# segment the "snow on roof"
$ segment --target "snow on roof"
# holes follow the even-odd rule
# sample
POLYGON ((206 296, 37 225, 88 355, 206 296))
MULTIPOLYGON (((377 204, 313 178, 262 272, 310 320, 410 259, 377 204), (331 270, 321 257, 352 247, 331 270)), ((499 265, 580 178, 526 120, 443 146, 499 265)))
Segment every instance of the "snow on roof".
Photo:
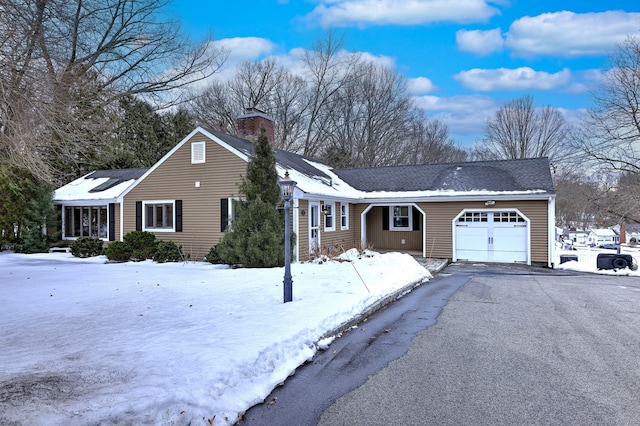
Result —
POLYGON ((118 197, 138 179, 148 169, 120 169, 122 170, 100 171, 94 171, 69 183, 54 191, 53 196, 54 202, 67 202, 92 200, 109 201, 114 201, 118 197))
POLYGON ((592 229, 591 232, 598 236, 613 236, 617 235, 616 232, 611 229, 606 228, 602 228, 600 229, 592 229))

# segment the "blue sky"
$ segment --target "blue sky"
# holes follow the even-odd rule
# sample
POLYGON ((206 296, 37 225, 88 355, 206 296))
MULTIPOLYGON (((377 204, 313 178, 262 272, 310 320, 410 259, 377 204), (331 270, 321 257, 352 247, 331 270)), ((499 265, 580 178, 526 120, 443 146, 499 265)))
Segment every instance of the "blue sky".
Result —
POLYGON ((449 126, 452 137, 466 147, 481 137, 485 122, 503 102, 528 94, 532 95, 537 106, 549 105, 559 108, 571 124, 576 124, 585 108, 592 106, 588 91, 601 81, 609 52, 629 34, 640 36, 640 2, 629 0, 539 0, 386 0, 266 0, 250 1, 174 0, 170 7, 181 18, 184 30, 197 39, 212 30, 216 43, 230 49, 231 54, 221 78, 231 74, 234 65, 240 61, 276 57, 285 65, 295 68, 295 58, 301 49, 308 49, 330 29, 344 37, 344 48, 349 52, 363 52, 375 59, 389 64, 409 79, 409 87, 418 105, 426 110, 429 117, 442 120, 449 126))

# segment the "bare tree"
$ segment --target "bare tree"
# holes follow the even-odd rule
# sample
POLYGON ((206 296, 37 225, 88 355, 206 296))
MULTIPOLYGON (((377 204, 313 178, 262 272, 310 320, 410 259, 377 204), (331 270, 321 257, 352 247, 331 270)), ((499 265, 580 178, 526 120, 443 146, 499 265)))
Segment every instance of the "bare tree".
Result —
POLYGON ((249 108, 257 108, 272 116, 275 121, 275 147, 295 151, 303 140, 306 85, 303 79, 278 65, 275 59, 266 59, 258 62, 245 62, 240 64, 234 77, 227 82, 214 81, 189 102, 189 109, 200 124, 230 134, 237 134, 237 117, 249 108))
POLYGON ((573 135, 574 149, 584 155, 584 165, 602 175, 613 174, 599 200, 605 215, 615 218, 616 223, 640 221, 637 211, 640 206, 640 124, 640 40, 636 37, 630 36, 609 55, 609 64, 604 83, 592 92, 594 107, 588 111, 588 115, 573 135))
POLYGON ((556 202, 556 225, 563 228, 567 228, 588 229, 596 225, 598 218, 602 217, 603 210, 600 201, 603 196, 603 189, 600 183, 592 179, 583 174, 569 173, 563 171, 554 176, 554 183, 557 195, 556 202))
POLYGON ((367 167, 382 165, 398 164, 403 154, 403 146, 409 135, 412 107, 412 103, 406 89, 406 79, 389 67, 371 62, 362 62, 355 66, 354 71, 359 77, 347 80, 333 95, 328 107, 320 117, 323 124, 320 136, 324 144, 323 149, 325 159, 329 158, 333 164, 349 165, 353 167, 367 167))
POLYGON ((610 170, 640 173, 640 39, 631 36, 609 56, 609 68, 605 75, 605 82, 592 93, 594 106, 589 112, 581 127, 576 133, 573 141, 576 148, 600 166, 610 170))
POLYGON ((404 151, 405 155, 402 161, 403 164, 423 164, 438 163, 459 162, 466 161, 468 153, 460 147, 450 138, 449 133, 448 126, 444 123, 438 120, 429 120, 423 113, 417 112, 412 122, 411 131, 404 151))
POLYGON ((510 101, 503 105, 496 113, 494 117, 489 119, 486 124, 483 139, 472 147, 472 156, 477 159, 511 159, 545 157, 558 160, 567 148, 567 138, 569 129, 563 116, 557 109, 550 106, 546 106, 540 109, 535 109, 532 95, 528 95, 510 101))
POLYGON ((78 163, 78 169, 82 168, 83 150, 92 139, 99 139, 101 120, 124 94, 142 96, 164 107, 183 100, 183 88, 214 73, 226 58, 226 53, 205 41, 197 46, 182 34, 178 22, 160 19, 168 0, 113 0, 106 3, 101 0, 3 0, 0 22, 0 127, 3 151, 7 151, 7 158, 29 169, 38 176, 59 181, 68 178, 56 168, 58 163, 45 155, 68 155, 67 160, 78 163))
POLYGON ((187 105, 187 109, 199 125, 223 132, 232 135, 237 133, 237 118, 243 111, 242 106, 237 103, 235 98, 231 93, 226 83, 214 80, 205 88, 199 91, 195 91, 187 105))
POLYGON ((303 155, 310 157, 317 156, 321 150, 322 142, 321 136, 327 133, 323 126, 327 123, 321 118, 327 113, 326 109, 330 107, 335 94, 351 80, 356 77, 354 68, 359 61, 358 55, 341 55, 342 43, 342 38, 338 38, 332 33, 328 33, 325 39, 316 42, 312 49, 304 53, 302 60, 305 66, 305 73, 304 78, 308 87, 307 98, 305 104, 305 122, 307 127, 301 149, 303 155))

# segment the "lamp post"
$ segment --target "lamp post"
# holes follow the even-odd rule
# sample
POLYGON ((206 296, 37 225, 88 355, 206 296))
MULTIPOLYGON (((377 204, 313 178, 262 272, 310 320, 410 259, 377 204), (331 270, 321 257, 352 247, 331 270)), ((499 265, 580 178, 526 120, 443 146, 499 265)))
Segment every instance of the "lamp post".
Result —
POLYGON ((290 219, 289 215, 290 207, 290 202, 293 198, 293 194, 296 184, 289 176, 288 170, 287 172, 286 170, 284 178, 278 181, 281 192, 282 198, 284 200, 285 220, 285 271, 283 283, 284 285, 284 303, 292 301, 292 278, 290 268, 290 241, 291 237, 290 230, 290 219))

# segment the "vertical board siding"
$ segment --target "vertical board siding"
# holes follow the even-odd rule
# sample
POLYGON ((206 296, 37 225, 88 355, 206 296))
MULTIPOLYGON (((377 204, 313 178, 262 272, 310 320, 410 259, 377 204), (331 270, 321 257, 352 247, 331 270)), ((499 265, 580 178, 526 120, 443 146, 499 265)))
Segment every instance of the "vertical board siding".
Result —
POLYGON ((135 202, 154 200, 182 200, 182 232, 156 232, 156 237, 160 240, 171 240, 183 246, 184 254, 195 260, 202 259, 214 245, 220 241, 224 233, 220 232, 221 209, 220 199, 239 195, 238 185, 246 171, 247 162, 198 132, 176 151, 129 193, 125 196, 124 223, 124 234, 135 230, 135 202), (206 162, 201 164, 191 164, 191 142, 206 142, 206 162), (196 182, 200 182, 200 187, 196 187, 196 182))

